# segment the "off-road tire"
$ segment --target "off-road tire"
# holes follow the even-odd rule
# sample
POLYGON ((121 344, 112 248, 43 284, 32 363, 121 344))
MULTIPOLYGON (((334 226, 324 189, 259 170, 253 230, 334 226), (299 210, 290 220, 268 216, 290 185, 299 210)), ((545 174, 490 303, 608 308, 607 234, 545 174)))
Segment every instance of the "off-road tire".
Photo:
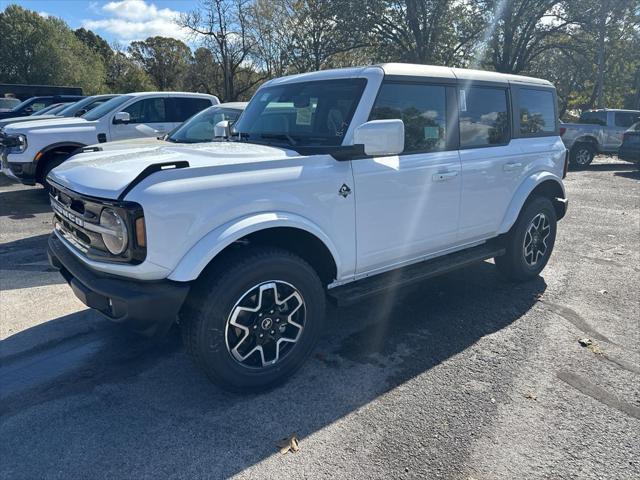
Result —
POLYGON ((268 247, 248 247, 235 252, 202 276, 192 290, 180 320, 183 341, 186 349, 193 360, 215 384, 226 390, 239 393, 263 391, 279 385, 295 373, 310 355, 323 329, 325 310, 325 291, 316 271, 303 259, 285 250, 268 247), (304 327, 299 338, 288 353, 275 364, 257 369, 248 368, 241 364, 232 356, 227 343, 226 325, 232 311, 243 296, 255 286, 272 280, 284 281, 294 286, 302 296, 306 313, 304 327))
POLYGON ((554 247, 557 229, 557 223, 556 212, 550 199, 546 197, 533 197, 524 206, 516 222, 504 240, 505 254, 494 259, 496 265, 499 271, 511 280, 520 282, 530 280, 538 276, 547 264, 554 247), (546 239, 546 246, 544 255, 538 255, 536 265, 530 265, 527 258, 531 259, 533 257, 525 257, 525 238, 534 220, 545 218, 550 230, 549 235, 546 239))

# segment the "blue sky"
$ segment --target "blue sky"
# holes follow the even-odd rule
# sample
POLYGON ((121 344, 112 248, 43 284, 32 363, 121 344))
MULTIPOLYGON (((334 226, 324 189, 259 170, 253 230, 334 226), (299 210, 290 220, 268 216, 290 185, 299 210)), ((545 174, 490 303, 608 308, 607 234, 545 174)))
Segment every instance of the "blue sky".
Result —
POLYGON ((11 4, 16 4, 37 12, 44 16, 49 15, 60 17, 73 29, 84 27, 90 29, 110 42, 116 41, 125 44, 135 40, 142 40, 150 36, 159 35, 178 38, 188 40, 186 33, 182 31, 173 23, 172 19, 181 12, 189 11, 195 9, 198 4, 197 0, 98 0, 94 1, 70 0, 0 0, 0 10, 11 4))

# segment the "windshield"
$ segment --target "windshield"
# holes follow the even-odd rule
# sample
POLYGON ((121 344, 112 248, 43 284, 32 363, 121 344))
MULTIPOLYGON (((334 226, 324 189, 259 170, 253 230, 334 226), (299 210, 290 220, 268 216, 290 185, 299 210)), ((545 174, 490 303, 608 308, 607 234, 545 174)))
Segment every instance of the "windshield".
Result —
POLYGON ((66 106, 59 113, 60 116, 73 116, 77 112, 84 108, 88 111, 109 100, 108 97, 88 97, 84 99, 66 106))
POLYGON ((176 143, 190 143, 211 142, 214 138, 214 128, 217 123, 221 121, 234 121, 240 116, 241 110, 216 106, 213 106, 195 115, 183 123, 167 136, 167 140, 176 143))
POLYGON ((300 146, 340 146, 366 84, 366 79, 339 79, 292 83, 262 88, 254 96, 234 128, 234 133, 241 139, 246 139, 251 142, 300 146))
POLYGON ((91 121, 99 119, 110 112, 114 110, 126 102, 134 97, 127 95, 120 95, 122 96, 115 97, 108 101, 93 109, 81 117, 85 119, 91 121))
POLYGON ((61 104, 57 104, 53 105, 50 107, 45 108, 33 114, 32 116, 51 115, 57 115, 70 104, 64 103, 61 104))
POLYGON ((32 97, 28 99, 27 99, 15 106, 12 110, 13 111, 18 111, 36 101, 36 97, 32 97))

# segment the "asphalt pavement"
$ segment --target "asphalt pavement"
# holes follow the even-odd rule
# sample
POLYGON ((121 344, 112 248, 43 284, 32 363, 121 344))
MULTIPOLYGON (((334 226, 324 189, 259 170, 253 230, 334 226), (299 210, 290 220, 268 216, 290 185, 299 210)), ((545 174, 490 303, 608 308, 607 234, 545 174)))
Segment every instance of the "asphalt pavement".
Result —
POLYGON ((0 174, 0 479, 71 478, 303 478, 358 479, 363 478, 540 479, 640 479, 640 174, 632 165, 602 157, 589 170, 571 172, 565 182, 570 200, 568 216, 561 221, 554 253, 542 276, 520 286, 503 281, 490 261, 422 283, 416 287, 328 313, 327 329, 312 359, 285 386, 261 395, 237 396, 218 390, 189 362, 176 330, 160 341, 150 341, 129 333, 82 306, 57 272, 48 267, 44 248, 51 228, 51 212, 42 189, 16 185, 0 174), (300 450, 283 454, 278 447, 281 438, 297 436, 300 450))

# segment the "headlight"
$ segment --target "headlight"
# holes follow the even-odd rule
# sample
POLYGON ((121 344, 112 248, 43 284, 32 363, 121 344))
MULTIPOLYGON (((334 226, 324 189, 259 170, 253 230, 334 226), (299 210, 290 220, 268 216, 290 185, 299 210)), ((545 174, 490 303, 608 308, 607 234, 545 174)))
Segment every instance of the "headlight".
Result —
POLYGON ((6 136, 4 142, 7 147, 8 147, 9 153, 22 153, 26 150, 28 145, 27 142, 27 137, 23 134, 19 134, 14 136, 6 136))
POLYGON ((100 226, 107 230, 101 233, 102 240, 111 254, 118 255, 124 252, 127 246, 128 240, 128 234, 125 220, 114 210, 110 208, 106 208, 102 210, 100 217, 100 226))

